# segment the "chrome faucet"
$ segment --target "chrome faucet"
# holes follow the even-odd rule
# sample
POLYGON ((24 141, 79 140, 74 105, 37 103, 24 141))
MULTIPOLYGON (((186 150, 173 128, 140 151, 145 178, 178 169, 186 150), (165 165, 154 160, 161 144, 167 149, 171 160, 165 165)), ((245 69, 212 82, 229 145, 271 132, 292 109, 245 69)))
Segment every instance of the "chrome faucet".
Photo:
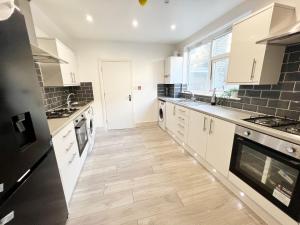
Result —
POLYGON ((189 91, 185 91, 185 93, 190 94, 191 94, 191 99, 192 101, 196 101, 196 98, 193 92, 189 91))
POLYGON ((71 94, 68 94, 66 102, 67 102, 67 107, 70 108, 71 106, 71 102, 70 98, 71 96, 75 96, 75 94, 73 93, 69 93, 71 94))

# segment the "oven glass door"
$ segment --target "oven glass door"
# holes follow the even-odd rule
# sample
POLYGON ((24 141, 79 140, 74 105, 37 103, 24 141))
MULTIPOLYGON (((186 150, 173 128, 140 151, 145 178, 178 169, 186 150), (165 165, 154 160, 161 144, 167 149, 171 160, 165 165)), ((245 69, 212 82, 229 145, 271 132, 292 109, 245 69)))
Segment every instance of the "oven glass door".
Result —
MULTIPOLYGON (((236 135, 234 145, 231 161, 230 170, 232 172, 271 201, 278 207, 291 214, 300 209, 299 205, 299 201, 294 198, 299 195, 300 189, 299 180, 300 162, 293 159, 265 146, 259 144, 245 138, 236 135)), ((297 215, 291 215, 295 217, 297 215)))
POLYGON ((86 119, 82 119, 75 127, 76 134, 78 145, 80 157, 82 153, 83 152, 85 147, 88 142, 88 136, 87 132, 86 119))

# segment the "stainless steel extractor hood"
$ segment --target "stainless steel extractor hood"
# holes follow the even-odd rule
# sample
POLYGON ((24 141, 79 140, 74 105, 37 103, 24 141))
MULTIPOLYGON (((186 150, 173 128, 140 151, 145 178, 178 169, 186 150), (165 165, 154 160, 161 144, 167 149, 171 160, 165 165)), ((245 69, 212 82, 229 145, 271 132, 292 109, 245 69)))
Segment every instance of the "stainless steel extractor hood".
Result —
POLYGON ((39 47, 38 46, 33 20, 30 5, 30 0, 14 0, 15 4, 22 13, 24 15, 30 41, 31 45, 32 53, 34 61, 38 63, 55 63, 57 64, 68 63, 57 56, 52 54, 45 50, 39 47))
POLYGON ((281 31, 271 35, 263 39, 256 42, 258 44, 280 45, 290 45, 295 44, 300 42, 300 21, 298 21, 298 22, 292 25, 281 31))

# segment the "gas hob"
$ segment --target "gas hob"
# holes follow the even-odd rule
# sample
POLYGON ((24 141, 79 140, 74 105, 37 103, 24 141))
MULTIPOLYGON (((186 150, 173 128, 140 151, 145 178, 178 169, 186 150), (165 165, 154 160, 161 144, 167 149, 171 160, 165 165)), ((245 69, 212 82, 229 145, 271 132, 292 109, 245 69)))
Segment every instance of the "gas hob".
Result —
POLYGON ((264 126, 276 129, 276 130, 280 130, 285 132, 297 135, 300 135, 300 122, 298 121, 293 120, 285 118, 283 118, 272 116, 260 116, 258 117, 253 117, 243 120, 249 122, 264 126))
POLYGON ((66 118, 70 116, 78 110, 78 108, 59 108, 61 109, 57 109, 46 112, 47 118, 48 119, 49 119, 66 118))

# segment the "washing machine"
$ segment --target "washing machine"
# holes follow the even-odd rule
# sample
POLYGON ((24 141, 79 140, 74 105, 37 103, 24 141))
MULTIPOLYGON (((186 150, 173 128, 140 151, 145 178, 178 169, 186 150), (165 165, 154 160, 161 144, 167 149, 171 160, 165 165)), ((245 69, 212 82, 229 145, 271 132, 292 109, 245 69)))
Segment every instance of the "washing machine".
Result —
POLYGON ((159 104, 158 117, 158 122, 160 127, 164 130, 165 130, 166 124, 165 113, 166 115, 166 102, 162 100, 159 100, 159 104))

